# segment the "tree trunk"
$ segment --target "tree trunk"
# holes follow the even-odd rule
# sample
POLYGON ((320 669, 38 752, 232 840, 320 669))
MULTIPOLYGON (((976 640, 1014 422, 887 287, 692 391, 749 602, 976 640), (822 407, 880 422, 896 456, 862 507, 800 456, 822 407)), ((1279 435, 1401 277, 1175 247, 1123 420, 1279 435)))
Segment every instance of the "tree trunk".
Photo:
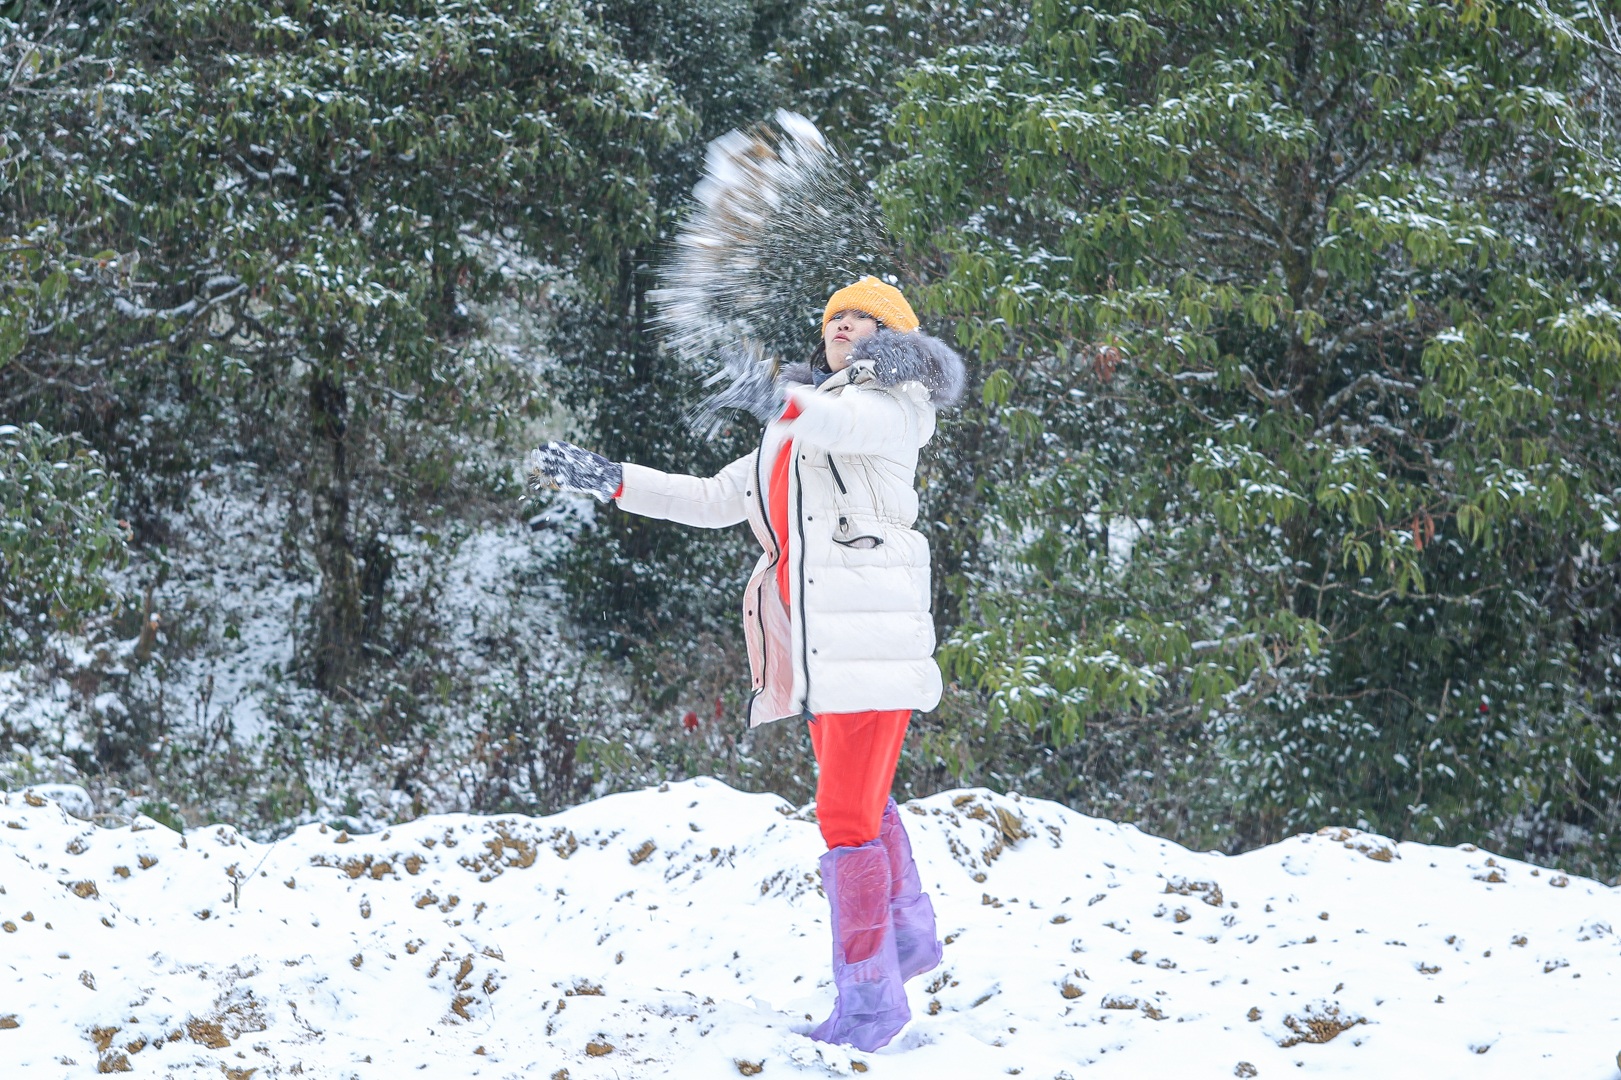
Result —
POLYGON ((347 394, 339 376, 329 369, 312 374, 309 380, 309 413, 312 458, 309 476, 316 558, 322 577, 314 608, 315 638, 313 678, 316 688, 329 695, 344 686, 353 673, 360 650, 364 624, 360 569, 350 529, 351 507, 351 481, 347 452, 347 394))

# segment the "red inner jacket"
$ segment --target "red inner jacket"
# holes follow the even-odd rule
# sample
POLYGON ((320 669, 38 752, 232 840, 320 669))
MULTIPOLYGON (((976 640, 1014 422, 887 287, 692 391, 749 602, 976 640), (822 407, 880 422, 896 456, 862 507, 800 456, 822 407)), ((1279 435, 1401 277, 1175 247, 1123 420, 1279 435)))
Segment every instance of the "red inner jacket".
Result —
MULTIPOLYGON (((772 464, 768 487, 768 524, 778 543, 779 553, 776 568, 777 586, 785 607, 789 607, 789 584, 788 475, 793 453, 793 439, 785 440, 772 464)), ((784 421, 791 421, 801 414, 796 402, 789 401, 781 418, 784 421)))

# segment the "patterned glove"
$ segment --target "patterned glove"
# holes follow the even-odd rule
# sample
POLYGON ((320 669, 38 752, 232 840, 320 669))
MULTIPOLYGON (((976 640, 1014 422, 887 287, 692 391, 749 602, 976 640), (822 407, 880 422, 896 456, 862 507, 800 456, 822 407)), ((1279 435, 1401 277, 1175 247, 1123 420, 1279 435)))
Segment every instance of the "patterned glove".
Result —
POLYGON ((603 502, 611 500, 622 484, 623 472, 621 465, 592 452, 565 442, 551 441, 531 452, 528 459, 529 473, 528 485, 532 494, 552 488, 590 494, 603 502))

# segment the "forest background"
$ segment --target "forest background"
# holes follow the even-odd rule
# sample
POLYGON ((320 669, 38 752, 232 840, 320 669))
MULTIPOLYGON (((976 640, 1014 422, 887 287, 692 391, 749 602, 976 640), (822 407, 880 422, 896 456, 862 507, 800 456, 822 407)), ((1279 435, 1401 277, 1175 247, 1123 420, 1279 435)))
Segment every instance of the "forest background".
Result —
POLYGON ((742 726, 747 677, 735 599, 752 556, 744 531, 689 532, 562 497, 522 500, 522 452, 551 435, 660 468, 711 471, 750 445, 751 420, 703 441, 680 422, 693 392, 650 334, 648 290, 712 138, 787 106, 812 118, 839 146, 904 251, 903 285, 930 329, 960 345, 974 374, 970 405, 948 416, 920 471, 947 699, 917 721, 898 784, 907 795, 974 783, 1050 798, 1190 844, 1235 851, 1331 823, 1427 842, 1463 843, 1621 880, 1621 79, 1615 5, 1592 0, 1352 0, 1337 2, 833 0, 6 0, 0 16, 0 784, 79 782, 112 819, 141 810, 178 826, 226 819, 263 835, 316 819, 361 829, 434 811, 548 812, 594 794, 698 773, 808 801, 814 781, 796 725, 742 726))

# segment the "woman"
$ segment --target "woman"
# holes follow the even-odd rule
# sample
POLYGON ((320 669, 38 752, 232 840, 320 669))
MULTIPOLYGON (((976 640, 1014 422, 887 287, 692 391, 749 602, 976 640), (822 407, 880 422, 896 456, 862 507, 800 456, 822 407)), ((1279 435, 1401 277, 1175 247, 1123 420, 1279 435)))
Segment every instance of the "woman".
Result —
POLYGON ((785 409, 765 430, 759 449, 708 478, 668 474, 630 463, 620 465, 568 444, 550 443, 531 455, 532 476, 567 490, 587 492, 635 513, 713 529, 747 520, 765 550, 744 593, 745 632, 755 693, 749 711, 751 725, 806 715, 818 767, 817 816, 829 850, 821 859, 822 881, 831 906, 836 1007, 811 1037, 872 1050, 887 1044, 910 1018, 902 982, 937 966, 941 957, 931 901, 922 890, 907 837, 889 792, 911 711, 934 709, 943 689, 934 651, 928 545, 912 526, 919 510, 914 484, 919 450, 933 436, 936 408, 956 404, 964 387, 961 358, 943 343, 918 331, 918 319, 898 289, 867 276, 831 296, 823 315, 823 338, 810 363, 785 370, 785 409))

